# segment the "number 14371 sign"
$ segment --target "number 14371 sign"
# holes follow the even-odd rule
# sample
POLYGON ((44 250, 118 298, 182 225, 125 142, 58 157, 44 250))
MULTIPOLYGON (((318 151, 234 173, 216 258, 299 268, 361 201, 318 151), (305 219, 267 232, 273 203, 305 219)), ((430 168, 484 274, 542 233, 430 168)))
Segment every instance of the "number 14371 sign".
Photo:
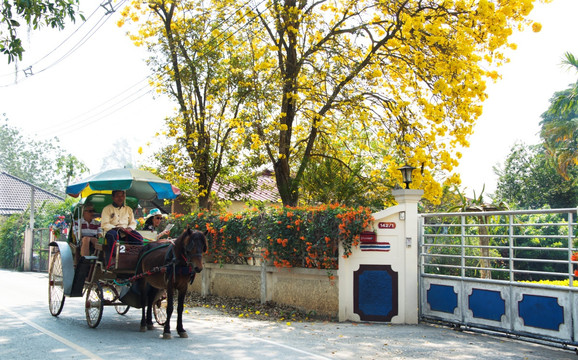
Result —
POLYGON ((394 222, 379 222, 378 224, 378 228, 381 229, 395 229, 396 227, 396 223, 394 222))

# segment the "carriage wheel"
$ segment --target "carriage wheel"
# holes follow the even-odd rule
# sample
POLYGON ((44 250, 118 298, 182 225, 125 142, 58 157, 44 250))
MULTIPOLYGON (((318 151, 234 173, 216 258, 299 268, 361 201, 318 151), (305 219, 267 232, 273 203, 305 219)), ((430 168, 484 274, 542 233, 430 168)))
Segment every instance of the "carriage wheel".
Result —
POLYGON ((61 259, 60 252, 56 252, 52 254, 51 258, 49 274, 49 289, 48 293, 49 301, 49 307, 50 313, 54 316, 58 316, 61 312, 63 308, 65 299, 63 285, 63 278, 62 263, 61 259))
POLYGON ((156 322, 161 326, 165 324, 167 315, 166 314, 167 301, 166 296, 166 292, 163 292, 163 295, 154 301, 153 306, 153 311, 156 322))
MULTIPOLYGON (((103 294, 105 303, 109 304, 113 303, 118 302, 120 290, 118 285, 108 285, 103 288, 103 294)), ((131 307, 124 304, 117 304, 119 305, 114 305, 116 312, 121 315, 125 315, 131 307)))
POLYGON ((130 307, 129 305, 124 305, 125 304, 121 305, 115 305, 115 309, 118 314, 123 315, 124 315, 129 311, 130 307))
POLYGON ((99 324, 101 320, 103 311, 103 293, 102 286, 97 282, 89 285, 89 288, 86 294, 85 309, 86 318, 88 325, 92 328, 96 328, 99 324))

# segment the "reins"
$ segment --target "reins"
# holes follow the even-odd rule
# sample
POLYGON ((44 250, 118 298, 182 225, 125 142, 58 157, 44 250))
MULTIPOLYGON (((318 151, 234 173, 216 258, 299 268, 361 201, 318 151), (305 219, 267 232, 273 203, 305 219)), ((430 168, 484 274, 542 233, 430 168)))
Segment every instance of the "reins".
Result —
MULTIPOLYGON (((175 251, 175 244, 174 240, 168 240, 170 241, 157 247, 151 248, 149 249, 139 256, 135 271, 135 275, 126 280, 132 283, 132 282, 157 273, 168 273, 173 275, 173 282, 176 281, 177 272, 180 275, 190 275, 190 283, 194 280, 195 271, 193 269, 193 264, 185 255, 181 253, 182 260, 185 264, 177 267, 177 257, 175 251), (161 266, 157 266, 145 272, 139 273, 138 272, 142 262, 145 256, 155 251, 168 247, 169 248, 165 256, 165 263, 161 266), (186 272, 182 270, 186 268, 186 272)), ((195 253, 190 255, 190 258, 198 257, 202 259, 203 253, 195 253)))

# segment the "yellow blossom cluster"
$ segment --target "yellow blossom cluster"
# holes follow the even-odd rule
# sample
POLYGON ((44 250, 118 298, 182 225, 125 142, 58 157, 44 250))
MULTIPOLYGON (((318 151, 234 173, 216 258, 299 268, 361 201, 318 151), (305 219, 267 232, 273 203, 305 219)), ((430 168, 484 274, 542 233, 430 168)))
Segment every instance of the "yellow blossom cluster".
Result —
POLYGON ((208 162, 230 151, 232 159, 250 154, 289 173, 279 177, 289 179, 283 199, 292 199, 291 181, 298 182, 308 161, 316 156, 336 159, 342 163, 364 163, 363 175, 369 177, 379 190, 386 190, 402 180, 397 168, 405 162, 415 167, 413 187, 424 189, 426 198, 435 202, 441 198, 443 184, 457 184, 461 180, 454 172, 461 158, 460 149, 466 147, 486 98, 486 82, 499 80, 499 67, 507 61, 503 51, 516 47, 508 40, 514 30, 528 26, 539 32, 542 26, 527 19, 535 0, 431 0, 426 7, 421 0, 399 2, 367 0, 320 2, 300 2, 293 5, 274 3, 261 7, 242 6, 232 1, 148 2, 133 0, 121 13, 120 25, 135 23, 139 30, 129 34, 136 45, 145 45, 155 53, 150 63, 160 66, 154 84, 179 101, 178 114, 167 122, 169 137, 175 139, 175 161, 187 162, 180 152, 185 148, 196 170, 201 169, 200 154, 210 154, 208 162), (215 145, 210 149, 200 146, 211 142, 215 145), (172 18, 169 26, 165 26, 169 13, 172 18))

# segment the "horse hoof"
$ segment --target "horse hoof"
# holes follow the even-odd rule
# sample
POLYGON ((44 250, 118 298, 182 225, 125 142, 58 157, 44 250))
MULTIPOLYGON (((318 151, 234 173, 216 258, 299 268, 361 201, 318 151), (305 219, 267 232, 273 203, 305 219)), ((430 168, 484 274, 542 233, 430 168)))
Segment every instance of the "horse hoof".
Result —
POLYGON ((140 328, 140 332, 146 332, 147 330, 148 329, 144 326, 141 326, 140 328))
POLYGON ((170 333, 163 333, 163 339, 172 339, 172 337, 170 333))
POLYGON ((180 332, 178 333, 181 338, 188 338, 188 335, 186 331, 182 331, 184 332, 180 332))
POLYGON ((154 330, 155 328, 156 327, 152 324, 147 324, 147 329, 150 330, 154 330))

